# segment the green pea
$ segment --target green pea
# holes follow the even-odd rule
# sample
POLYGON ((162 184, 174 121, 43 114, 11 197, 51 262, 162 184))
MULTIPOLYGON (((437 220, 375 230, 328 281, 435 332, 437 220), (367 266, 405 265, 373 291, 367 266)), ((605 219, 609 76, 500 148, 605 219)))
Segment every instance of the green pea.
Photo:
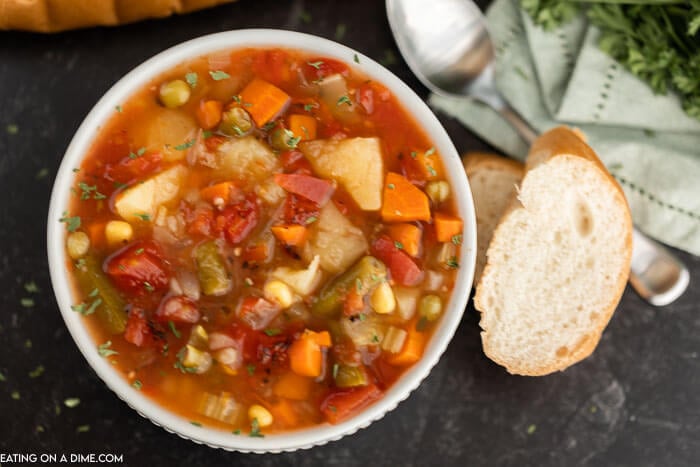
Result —
POLYGON ((174 80, 162 84, 159 90, 159 99, 163 105, 169 108, 176 108, 182 106, 189 100, 191 92, 189 87, 185 81, 181 80, 174 80))

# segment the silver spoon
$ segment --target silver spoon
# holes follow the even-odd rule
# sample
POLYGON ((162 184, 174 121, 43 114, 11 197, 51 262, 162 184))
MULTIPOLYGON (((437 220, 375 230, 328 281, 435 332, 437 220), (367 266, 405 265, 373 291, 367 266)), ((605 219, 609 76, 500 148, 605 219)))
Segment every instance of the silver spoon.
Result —
MULTIPOLYGON (((438 94, 450 96, 469 96, 488 105, 501 114, 528 143, 532 143, 537 136, 537 132, 505 102, 496 87, 494 73, 494 51, 484 17, 478 7, 470 0, 386 0, 386 9, 391 30, 401 53, 411 70, 426 87, 438 94)), ((635 229, 633 237, 633 252, 631 266, 630 283, 639 295, 653 305, 660 306, 670 304, 683 294, 689 284, 689 273, 685 266, 668 250, 635 229)))

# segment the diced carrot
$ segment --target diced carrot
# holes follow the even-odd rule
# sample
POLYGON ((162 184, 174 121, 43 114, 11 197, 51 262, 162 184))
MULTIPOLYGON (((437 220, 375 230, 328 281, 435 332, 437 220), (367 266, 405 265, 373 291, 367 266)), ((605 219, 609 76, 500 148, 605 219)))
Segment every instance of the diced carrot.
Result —
POLYGON ((449 242, 456 235, 460 234, 462 232, 463 222, 460 218, 442 213, 435 213, 434 218, 434 224, 437 240, 441 242, 449 242))
POLYGON ((271 230, 274 236, 282 243, 289 246, 301 246, 306 240, 308 234, 308 230, 305 226, 293 224, 288 225, 282 225, 272 226, 271 230))
POLYGON ((241 91, 240 96, 247 110, 252 117, 258 127, 261 127, 282 111, 283 111, 290 101, 290 96, 280 89, 273 85, 260 79, 254 79, 241 91))
POLYGON ((416 330, 415 325, 411 324, 408 333, 406 340, 401 351, 396 354, 387 357, 387 361, 392 364, 398 366, 406 366, 417 362, 422 356, 426 341, 426 335, 416 330))
POLYGON ((288 119, 289 128, 294 134, 302 140, 311 140, 316 139, 317 127, 317 123, 315 118, 309 115, 293 114, 288 119))
POLYGON ((270 410, 274 417, 276 423, 278 422, 287 427, 296 427, 299 423, 298 418, 299 418, 293 402, 281 398, 278 402, 270 405, 270 410))
POLYGON ((294 400, 307 400, 310 394, 313 380, 307 377, 298 375, 294 372, 287 372, 282 375, 273 386, 273 392, 276 396, 294 400))
POLYGON ((93 248, 101 248, 105 243, 105 230, 106 224, 98 222, 89 224, 88 228, 88 234, 90 239, 90 243, 93 248))
POLYGON ((430 209, 427 195, 401 175, 396 173, 391 172, 387 174, 383 191, 383 204, 381 208, 381 215, 383 220, 387 222, 403 222, 419 220, 426 221, 430 221, 430 209))
POLYGON ((403 223, 401 224, 396 224, 388 226, 388 232, 391 238, 400 245, 400 248, 410 255, 414 257, 419 255, 422 234, 421 229, 413 224, 403 223))
POLYGON ((242 257, 245 262, 252 263, 262 263, 266 262, 269 258, 269 252, 268 243, 263 242, 252 244, 247 246, 243 252, 242 257))
POLYGON ((343 314, 346 316, 353 316, 357 314, 364 309, 364 297, 353 287, 347 294, 343 303, 343 314))
POLYGON ((202 100, 196 110, 196 117, 201 127, 206 130, 212 129, 218 125, 222 117, 223 103, 216 100, 202 100))
POLYGON ((406 162, 405 166, 410 179, 427 180, 434 180, 444 178, 442 169, 439 162, 438 157, 434 150, 429 150, 424 152, 415 151, 411 152, 409 157, 405 157, 404 160, 406 162))
POLYGON ((323 331, 318 333, 306 329, 302 336, 293 342, 289 349, 289 357, 291 370, 302 376, 317 377, 321 374, 323 363, 323 355, 321 347, 329 347, 331 344, 331 339, 328 331, 323 331))
POLYGON ((227 181, 208 186, 199 191, 202 198, 203 199, 213 204, 220 203, 216 200, 221 199, 224 204, 228 204, 231 200, 233 196, 239 192, 237 187, 234 182, 227 181))

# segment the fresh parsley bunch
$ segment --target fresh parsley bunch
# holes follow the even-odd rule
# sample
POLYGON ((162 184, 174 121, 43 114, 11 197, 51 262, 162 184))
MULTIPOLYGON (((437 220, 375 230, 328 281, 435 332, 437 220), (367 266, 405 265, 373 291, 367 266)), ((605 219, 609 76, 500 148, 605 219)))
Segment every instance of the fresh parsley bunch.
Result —
POLYGON ((655 93, 664 94, 671 90, 680 96, 684 110, 689 115, 700 120, 700 24, 700 0, 520 0, 522 8, 533 18, 535 23, 549 30, 569 21, 583 10, 591 22, 601 29, 599 47, 652 87, 655 93))

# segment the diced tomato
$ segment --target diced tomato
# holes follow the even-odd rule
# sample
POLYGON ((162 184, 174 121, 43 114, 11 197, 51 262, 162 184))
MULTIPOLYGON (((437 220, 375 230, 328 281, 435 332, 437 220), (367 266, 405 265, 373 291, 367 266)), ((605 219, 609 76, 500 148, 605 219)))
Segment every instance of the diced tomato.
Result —
POLYGON ((155 313, 155 317, 158 321, 165 322, 172 321, 176 323, 188 323, 193 324, 199 321, 201 315, 194 302, 183 296, 175 296, 164 299, 155 313))
POLYGON ((141 179, 146 176, 156 172, 160 170, 163 157, 160 152, 149 152, 138 154, 143 149, 136 149, 128 155, 124 157, 116 164, 108 164, 105 169, 104 177, 109 181, 128 184, 137 178, 141 179))
POLYGON ((214 220, 213 230, 218 235, 223 235, 229 243, 235 245, 240 243, 247 237, 257 224, 259 216, 259 208, 255 196, 251 193, 242 201, 234 205, 224 208, 221 212, 217 214, 214 220))
POLYGON ((357 90, 356 98, 358 103, 367 115, 371 115, 374 111, 374 91, 370 83, 363 83, 357 90))
POLYGON ((204 145, 209 152, 214 152, 222 144, 226 141, 226 137, 219 135, 212 135, 204 139, 204 145))
POLYGON ((346 77, 349 73, 349 69, 347 65, 339 61, 328 58, 314 58, 306 61, 303 66, 304 74, 308 81, 313 81, 327 77, 336 74, 340 74, 346 77))
POLYGON ((371 383, 369 385, 345 390, 334 391, 321 402, 321 410, 325 416, 327 421, 333 424, 341 422, 363 409, 381 397, 382 391, 375 385, 371 383))
POLYGON ((385 263, 391 272, 391 276, 398 284, 406 286, 417 286, 423 279, 424 273, 408 254, 404 251, 399 249, 391 239, 387 235, 382 235, 372 244, 372 253, 379 259, 385 263))
POLYGON ((144 312, 141 308, 133 307, 129 311, 126 326, 124 333, 124 337, 126 341, 139 347, 147 346, 153 344, 155 340, 153 332, 149 325, 144 312))
POLYGON ((140 241, 131 244, 119 250, 108 258, 105 262, 105 270, 117 287, 128 293, 139 295, 162 291, 168 286, 170 276, 166 264, 162 258, 162 254, 154 242, 147 241, 140 241))
POLYGON ((242 299, 238 307, 237 314, 238 318, 245 324, 252 329, 257 330, 262 330, 280 313, 280 307, 276 304, 272 303, 260 297, 249 296, 242 299))
POLYGON ((193 220, 188 223, 187 230, 189 234, 194 235, 211 236, 212 226, 214 218, 214 213, 212 209, 208 208, 197 208, 192 215, 193 220))
POLYGON ((294 194, 289 194, 286 198, 284 206, 284 217, 285 223, 290 224, 306 225, 319 216, 320 212, 319 206, 316 203, 305 198, 294 194))
POLYGON ((265 263, 270 259, 271 249, 267 242, 261 242, 249 245, 243 250, 242 258, 245 262, 250 263, 265 263))
POLYGON ((276 174, 274 177, 275 182, 286 191, 292 193, 302 196, 314 202, 321 207, 327 203, 335 189, 333 185, 330 181, 307 175, 299 174, 276 174))
POLYGON ((290 81, 292 77, 296 77, 296 73, 292 75, 290 64, 290 57, 288 53, 282 50, 277 49, 267 51, 257 54, 252 64, 252 70, 257 77, 276 85, 280 85, 290 81))
POLYGON ((311 175, 313 171, 310 163, 300 151, 294 150, 284 151, 280 156, 279 159, 286 173, 290 173, 311 175))

